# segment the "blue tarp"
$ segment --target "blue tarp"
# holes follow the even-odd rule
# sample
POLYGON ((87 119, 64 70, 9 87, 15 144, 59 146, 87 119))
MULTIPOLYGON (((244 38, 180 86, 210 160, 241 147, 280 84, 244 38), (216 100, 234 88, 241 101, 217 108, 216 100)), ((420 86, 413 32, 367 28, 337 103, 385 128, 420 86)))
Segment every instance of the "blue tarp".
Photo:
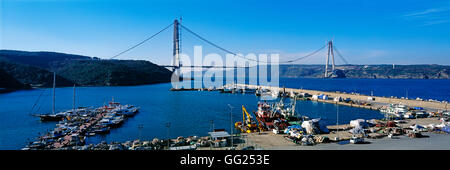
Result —
POLYGON ((447 133, 450 133, 450 126, 444 126, 444 128, 443 126, 441 130, 447 133))
POLYGON ((323 121, 319 121, 322 119, 320 118, 316 119, 312 119, 311 121, 314 121, 312 122, 317 123, 318 127, 322 134, 323 133, 329 133, 329 130, 326 126, 323 121))
POLYGON ((289 126, 286 128, 290 130, 291 129, 301 129, 303 128, 299 125, 291 125, 293 126, 289 126))

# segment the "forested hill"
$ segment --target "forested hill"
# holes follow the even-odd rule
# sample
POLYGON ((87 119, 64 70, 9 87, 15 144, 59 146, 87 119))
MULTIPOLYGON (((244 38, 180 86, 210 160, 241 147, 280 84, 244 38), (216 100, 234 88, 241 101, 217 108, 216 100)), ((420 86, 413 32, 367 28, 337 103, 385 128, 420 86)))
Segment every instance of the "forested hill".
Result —
MULTIPOLYGON (((442 65, 373 65, 338 65, 333 73, 332 78, 356 78, 379 79, 450 79, 450 66, 442 65)), ((324 78, 325 65, 279 65, 278 69, 279 73, 279 77, 292 78, 324 78)), ((259 72, 266 71, 269 76, 271 73, 269 67, 259 67, 259 72)), ((245 71, 248 77, 249 69, 256 69, 253 67, 251 68, 246 68, 245 71)), ((217 70, 215 72, 223 72, 219 74, 221 75, 227 75, 222 71, 217 70)), ((236 70, 230 69, 226 72, 234 71, 236 74, 236 70)), ((329 67, 329 71, 331 72, 331 67, 329 67)))
MULTIPOLYGON (((341 78, 369 78, 392 79, 450 79, 450 66, 440 65, 346 65, 344 66, 336 66, 337 71, 336 72, 337 76, 341 78)), ((292 77, 319 78, 323 77, 324 73, 324 65, 280 65, 279 69, 280 77, 292 77)))
POLYGON ((79 55, 67 54, 63 53, 51 52, 30 52, 26 51, 8 50, 0 50, 0 58, 6 59, 9 61, 17 63, 29 65, 46 69, 50 68, 52 63, 57 62, 59 62, 67 60, 85 60, 98 59, 98 58, 79 55))
POLYGON ((31 52, 8 50, 0 50, 0 59, 1 81, 0 88, 5 89, 21 89, 29 87, 52 87, 53 73, 55 71, 57 75, 56 80, 56 85, 60 87, 63 86, 72 86, 75 84, 79 86, 106 86, 129 85, 138 85, 167 82, 170 82, 171 72, 167 69, 159 66, 148 61, 136 60, 101 60, 95 57, 91 57, 53 52, 31 52))

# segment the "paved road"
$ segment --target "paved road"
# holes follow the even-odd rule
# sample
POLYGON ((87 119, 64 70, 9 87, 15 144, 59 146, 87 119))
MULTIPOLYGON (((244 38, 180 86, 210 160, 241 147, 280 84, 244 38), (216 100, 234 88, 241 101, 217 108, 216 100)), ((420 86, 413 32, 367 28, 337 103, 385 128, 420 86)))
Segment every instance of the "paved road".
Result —
POLYGON ((427 138, 418 138, 412 139, 402 135, 399 139, 391 139, 387 138, 379 139, 365 139, 371 144, 348 144, 340 145, 335 143, 327 144, 320 144, 313 146, 279 146, 268 148, 264 148, 271 150, 275 149, 276 150, 450 150, 450 134, 444 134, 422 133, 430 136, 427 138))

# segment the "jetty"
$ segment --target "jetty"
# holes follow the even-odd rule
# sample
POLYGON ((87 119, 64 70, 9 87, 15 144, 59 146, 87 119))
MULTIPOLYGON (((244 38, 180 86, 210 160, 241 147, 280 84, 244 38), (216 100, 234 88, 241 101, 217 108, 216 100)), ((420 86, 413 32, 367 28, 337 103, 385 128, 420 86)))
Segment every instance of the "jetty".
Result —
POLYGON ((313 90, 278 87, 274 87, 257 85, 239 84, 234 85, 238 88, 261 89, 268 89, 272 91, 277 91, 285 93, 289 93, 292 92, 297 94, 301 94, 320 95, 327 96, 327 99, 324 99, 309 97, 309 99, 321 102, 331 103, 350 106, 353 107, 357 107, 375 110, 377 110, 384 106, 388 106, 391 104, 400 104, 407 105, 411 107, 420 107, 425 108, 429 110, 440 111, 448 110, 448 102, 431 101, 421 100, 415 100, 411 99, 390 97, 372 96, 353 93, 334 92, 313 90), (339 100, 331 100, 336 98, 346 99, 350 99, 353 101, 359 101, 364 103, 364 104, 357 104, 351 102, 347 102, 339 100), (369 102, 370 105, 365 104, 369 102))

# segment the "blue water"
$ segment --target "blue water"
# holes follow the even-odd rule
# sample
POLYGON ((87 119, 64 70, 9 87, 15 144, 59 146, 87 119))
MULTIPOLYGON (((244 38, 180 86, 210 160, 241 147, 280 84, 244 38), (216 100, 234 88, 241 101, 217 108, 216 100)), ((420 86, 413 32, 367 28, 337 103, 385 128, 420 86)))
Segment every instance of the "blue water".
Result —
MULTIPOLYGON (((108 102, 111 98, 124 104, 131 104, 141 107, 140 113, 126 121, 122 127, 113 130, 107 135, 88 138, 88 143, 97 143, 101 141, 125 141, 140 138, 146 140, 150 140, 156 137, 166 139, 167 133, 166 123, 170 121, 169 137, 197 135, 201 136, 206 135, 211 128, 211 119, 215 128, 230 129, 230 110, 228 104, 234 107, 233 112, 234 122, 242 119, 241 105, 245 106, 249 111, 255 110, 259 98, 251 94, 222 94, 218 92, 199 92, 195 91, 177 92, 168 91, 171 86, 171 83, 139 86, 105 87, 81 87, 77 88, 76 106, 91 106, 98 107, 108 102), (144 126, 140 131, 138 125, 144 126)), ((25 146, 28 138, 35 138, 41 133, 54 128, 55 123, 41 123, 37 117, 30 116, 30 111, 40 94, 44 91, 35 110, 39 109, 38 113, 46 113, 51 111, 51 89, 36 89, 0 94, 0 149, 20 149, 25 146)), ((288 87, 335 91, 356 91, 360 93, 370 93, 372 88, 375 95, 383 95, 388 96, 397 94, 401 96, 403 87, 407 87, 421 92, 410 90, 409 95, 425 98, 444 99, 449 100, 450 85, 448 80, 393 80, 335 79, 280 79, 281 83, 288 87)), ((336 124, 336 105, 309 101, 298 101, 297 110, 303 115, 323 118, 327 124, 336 124)), ((339 106, 339 123, 347 123, 351 120, 358 118, 368 119, 373 118, 379 118, 383 116, 377 111, 339 106)), ((56 107, 57 111, 72 109, 72 88, 56 88, 56 107)))

